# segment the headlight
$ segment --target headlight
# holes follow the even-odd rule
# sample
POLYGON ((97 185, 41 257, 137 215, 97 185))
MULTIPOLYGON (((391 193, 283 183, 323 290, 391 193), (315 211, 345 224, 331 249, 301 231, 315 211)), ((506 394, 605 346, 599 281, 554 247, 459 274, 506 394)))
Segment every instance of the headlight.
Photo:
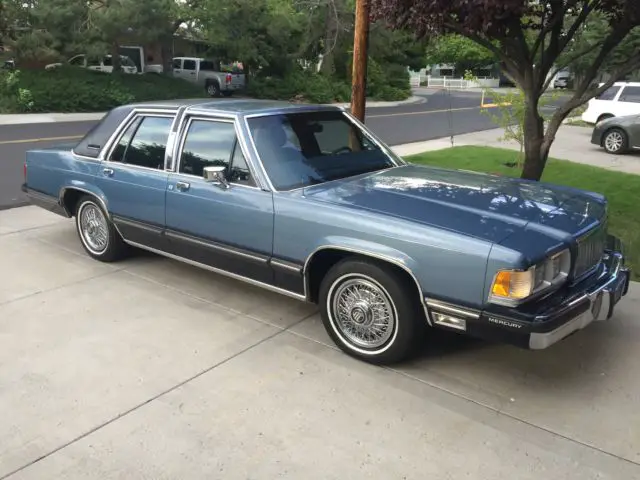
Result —
POLYGON ((496 273, 490 292, 490 301, 501 304, 514 305, 534 295, 542 292, 552 287, 562 284, 566 279, 570 270, 571 262, 570 253, 568 249, 551 256, 544 261, 524 271, 512 270, 501 270, 496 273))

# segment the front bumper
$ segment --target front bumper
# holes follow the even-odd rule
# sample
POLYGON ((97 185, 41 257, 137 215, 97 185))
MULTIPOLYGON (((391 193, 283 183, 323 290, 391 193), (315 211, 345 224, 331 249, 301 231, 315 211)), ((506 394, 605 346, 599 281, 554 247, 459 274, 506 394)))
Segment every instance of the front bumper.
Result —
POLYGON ((607 249, 602 263, 596 272, 586 279, 543 298, 516 308, 493 305, 482 311, 476 311, 455 305, 438 302, 428 302, 435 325, 445 327, 451 326, 444 324, 438 325, 438 312, 451 316, 457 316, 464 320, 464 331, 469 335, 493 341, 512 344, 524 348, 540 350, 547 348, 595 321, 606 320, 613 316, 616 304, 629 292, 630 270, 626 267, 621 242, 615 237, 609 236, 607 249))

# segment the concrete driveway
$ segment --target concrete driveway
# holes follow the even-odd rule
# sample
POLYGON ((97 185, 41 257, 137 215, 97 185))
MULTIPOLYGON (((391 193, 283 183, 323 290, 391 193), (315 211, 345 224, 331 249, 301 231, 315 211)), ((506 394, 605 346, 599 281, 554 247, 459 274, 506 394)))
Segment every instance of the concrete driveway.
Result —
POLYGON ((324 332, 315 308, 179 263, 144 254, 111 266, 92 261, 82 252, 71 222, 33 207, 0 211, 0 478, 23 479, 360 479, 633 479, 640 478, 640 322, 640 287, 635 283, 612 321, 594 325, 546 351, 530 352, 435 332, 418 359, 394 369, 378 368, 353 360, 335 349, 324 332))

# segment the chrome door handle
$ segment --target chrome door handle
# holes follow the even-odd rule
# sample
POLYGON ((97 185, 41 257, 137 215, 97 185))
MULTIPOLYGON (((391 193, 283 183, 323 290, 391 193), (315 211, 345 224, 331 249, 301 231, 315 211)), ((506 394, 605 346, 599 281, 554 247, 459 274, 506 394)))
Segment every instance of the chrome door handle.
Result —
POLYGON ((181 191, 185 191, 189 190, 190 186, 190 183, 180 181, 176 183, 176 186, 177 190, 181 191))
POLYGON ((114 170, 110 168, 104 168, 103 170, 103 174, 106 176, 113 176, 114 172, 114 170))

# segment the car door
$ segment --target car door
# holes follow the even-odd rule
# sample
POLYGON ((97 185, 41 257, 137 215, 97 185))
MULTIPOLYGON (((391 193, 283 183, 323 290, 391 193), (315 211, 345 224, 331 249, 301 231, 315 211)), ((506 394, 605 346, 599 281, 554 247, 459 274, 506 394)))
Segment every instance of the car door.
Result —
POLYGON ((178 78, 182 78, 182 66, 183 60, 180 58, 174 58, 172 62, 172 68, 173 72, 172 73, 174 77, 178 78))
POLYGON ((258 188, 237 136, 233 120, 192 117, 188 121, 183 131, 174 172, 169 175, 166 199, 166 235, 171 243, 171 253, 208 266, 263 283, 272 284, 273 278, 269 263, 272 250, 274 213, 272 193, 258 188), (202 177, 206 166, 225 166, 228 185, 208 182, 202 177))
POLYGON ((627 85, 623 89, 618 99, 618 104, 617 108, 618 112, 616 116, 626 116, 640 114, 640 86, 632 86, 627 85))
POLYGON ((612 115, 617 116, 616 112, 617 102, 616 100, 621 90, 621 85, 614 85, 599 95, 590 100, 588 106, 588 118, 594 123, 603 115, 612 115))
POLYGON ((105 195, 108 208, 114 222, 123 236, 128 240, 162 250, 161 234, 165 223, 165 195, 167 184, 168 173, 165 169, 165 151, 173 118, 171 114, 140 113, 133 116, 114 143, 98 171, 97 185, 105 195))
POLYGON ((193 83, 197 83, 197 62, 192 59, 184 59, 183 62, 181 78, 182 78, 193 83))
POLYGON ((633 121, 627 128, 629 135, 629 145, 633 148, 640 148, 640 115, 636 115, 638 116, 634 116, 633 121))

